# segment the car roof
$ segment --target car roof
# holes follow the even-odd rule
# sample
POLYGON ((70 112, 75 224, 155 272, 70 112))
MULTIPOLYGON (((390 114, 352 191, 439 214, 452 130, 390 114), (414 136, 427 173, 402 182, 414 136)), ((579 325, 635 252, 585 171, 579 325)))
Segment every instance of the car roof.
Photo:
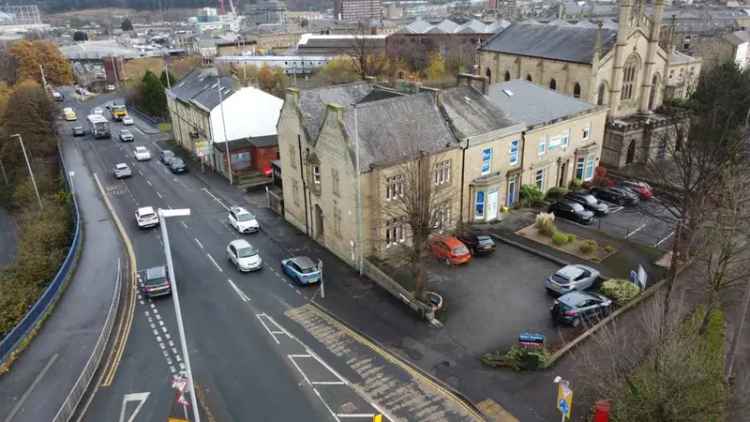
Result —
POLYGON ((584 268, 578 265, 567 265, 556 272, 557 275, 561 275, 569 279, 574 279, 584 272, 584 268))
POLYGON ((155 213, 153 207, 149 206, 145 207, 142 207, 138 208, 138 213, 142 214, 147 213, 155 213))
POLYGON ((120 132, 123 133, 130 133, 130 130, 126 129, 121 129, 120 132))
POLYGON ((456 247, 463 246, 463 243, 459 240, 456 237, 447 235, 442 235, 444 236, 439 236, 434 240, 439 241, 441 241, 447 245, 451 249, 456 247))
POLYGON ((138 150, 146 150, 146 147, 144 146, 136 146, 135 149, 138 150))
POLYGON ((170 154, 174 155, 174 152, 170 150, 162 150, 161 153, 165 155, 170 154))
POLYGON ((125 163, 118 163, 114 166, 119 169, 120 168, 128 168, 127 164, 125 163))
POLYGON ((289 259, 297 265, 301 268, 307 268, 314 267, 315 263, 309 257, 305 256, 296 256, 298 257, 293 257, 289 259))
POLYGON ((236 239, 230 242, 230 244, 236 248, 252 247, 252 246, 247 240, 243 239, 236 239))
POLYGON ((155 267, 149 268, 146 271, 146 276, 148 279, 161 277, 165 277, 166 275, 166 270, 165 266, 159 266, 155 267))
POLYGON ((231 206, 231 211, 235 213, 236 214, 242 214, 249 213, 249 211, 242 207, 238 206, 233 206, 232 208, 231 206))

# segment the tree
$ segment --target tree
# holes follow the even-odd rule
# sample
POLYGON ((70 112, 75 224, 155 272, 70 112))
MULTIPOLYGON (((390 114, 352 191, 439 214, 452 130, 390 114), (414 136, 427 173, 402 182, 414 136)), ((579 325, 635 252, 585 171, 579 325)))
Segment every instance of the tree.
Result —
POLYGON ((75 31, 73 35, 73 40, 78 42, 83 41, 88 41, 88 35, 86 32, 82 31, 75 31))
POLYGON ((283 99, 285 91, 288 86, 288 78, 281 67, 271 67, 264 65, 259 69, 257 76, 259 86, 262 90, 283 99))
POLYGON ((367 27, 364 23, 360 23, 352 38, 351 45, 348 52, 354 69, 361 79, 364 79, 368 76, 379 76, 387 66, 387 60, 383 53, 379 53, 379 48, 375 41, 366 36, 370 34, 367 27))
POLYGON ((129 31, 133 31, 133 25, 130 19, 126 17, 123 20, 121 23, 121 29, 126 32, 129 31))
POLYGON ((72 68, 69 61, 63 56, 58 48, 51 41, 24 41, 26 40, 13 43, 9 50, 18 65, 17 70, 17 80, 31 79, 41 83, 42 82, 40 66, 43 66, 44 71, 47 82, 56 85, 70 85, 73 81, 73 75, 72 68))
POLYGON ((174 75, 172 72, 168 72, 164 69, 161 73, 160 78, 159 78, 162 85, 165 88, 172 86, 176 83, 176 80, 174 75))
POLYGON ((315 77, 325 84, 339 84, 352 82, 360 79, 360 77, 349 58, 343 57, 336 57, 319 69, 315 77))
POLYGON ((425 70, 425 76, 427 80, 432 81, 438 81, 443 80, 446 76, 446 68, 445 61, 442 55, 436 52, 430 56, 429 64, 425 70))
POLYGON ((140 106, 143 112, 153 116, 163 116, 166 112, 166 96, 163 85, 153 72, 147 70, 142 80, 140 91, 141 93, 141 101, 140 106))

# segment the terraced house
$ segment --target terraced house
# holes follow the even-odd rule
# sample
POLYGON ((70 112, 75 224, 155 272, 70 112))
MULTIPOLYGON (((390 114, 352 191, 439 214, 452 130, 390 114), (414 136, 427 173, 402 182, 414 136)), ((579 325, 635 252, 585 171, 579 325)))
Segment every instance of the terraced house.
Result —
POLYGON ((534 184, 544 191, 555 186, 567 186, 572 179, 590 180, 598 163, 607 109, 522 81, 487 86, 485 77, 460 75, 462 85, 441 91, 429 90, 413 94, 404 94, 364 82, 301 91, 289 89, 278 126, 285 219, 353 265, 363 257, 387 257, 396 243, 409 242, 409 207, 417 191, 429 205, 432 223, 437 230, 450 231, 461 221, 468 223, 488 222, 501 218, 501 208, 516 203, 522 184, 534 184))

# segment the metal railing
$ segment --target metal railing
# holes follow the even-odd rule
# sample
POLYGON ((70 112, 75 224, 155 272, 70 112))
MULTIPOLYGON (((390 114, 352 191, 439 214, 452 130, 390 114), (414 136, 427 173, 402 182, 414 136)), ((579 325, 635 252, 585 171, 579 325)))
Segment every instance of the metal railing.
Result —
MULTIPOLYGON (((24 317, 0 342, 0 366, 4 365, 23 342, 41 322, 59 297, 68 278, 70 271, 74 264, 81 243, 80 217, 78 203, 74 194, 72 194, 73 210, 73 237, 66 256, 52 281, 39 298, 29 310, 24 317)), ((61 155, 59 155, 67 191, 71 193, 70 181, 61 155)))

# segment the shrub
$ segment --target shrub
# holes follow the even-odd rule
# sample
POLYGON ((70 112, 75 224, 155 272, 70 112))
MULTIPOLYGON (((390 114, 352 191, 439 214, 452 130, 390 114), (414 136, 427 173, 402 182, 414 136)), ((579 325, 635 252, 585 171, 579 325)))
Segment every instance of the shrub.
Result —
POLYGON ((560 246, 564 245, 569 242, 568 241, 568 236, 566 233, 557 231, 552 236, 552 240, 555 245, 560 246))
POLYGON ((557 231, 554 221, 555 221, 555 216, 551 213, 547 213, 541 212, 536 217, 535 226, 542 235, 550 237, 557 231))
POLYGON ((617 306, 622 306, 630 301, 640 293, 640 288, 628 280, 620 279, 610 279, 603 282, 600 289, 601 293, 614 301, 617 306))
POLYGON ((607 253, 611 253, 615 251, 615 248, 611 245, 606 245, 604 248, 604 249, 607 253))
POLYGON ((567 239, 568 243, 572 243, 576 241, 577 240, 577 236, 573 234, 567 234, 567 239))
POLYGON ((523 185, 520 190, 520 197, 526 206, 536 208, 540 207, 544 205, 544 193, 538 188, 534 185, 523 185))
POLYGON ((550 201, 555 201, 563 198, 565 196, 564 195, 568 193, 568 189, 561 187, 551 187, 547 192, 545 198, 545 200, 550 201))
POLYGON ((545 348, 539 349, 529 349, 514 345, 504 354, 500 356, 499 366, 509 367, 517 371, 540 369, 545 367, 549 357, 548 353, 545 348))
POLYGON ((596 242, 593 240, 585 240, 578 249, 583 253, 588 255, 592 253, 596 250, 598 246, 596 242))
POLYGON ((577 191, 581 189, 584 182, 580 179, 576 178, 569 183, 569 190, 572 191, 577 191))

